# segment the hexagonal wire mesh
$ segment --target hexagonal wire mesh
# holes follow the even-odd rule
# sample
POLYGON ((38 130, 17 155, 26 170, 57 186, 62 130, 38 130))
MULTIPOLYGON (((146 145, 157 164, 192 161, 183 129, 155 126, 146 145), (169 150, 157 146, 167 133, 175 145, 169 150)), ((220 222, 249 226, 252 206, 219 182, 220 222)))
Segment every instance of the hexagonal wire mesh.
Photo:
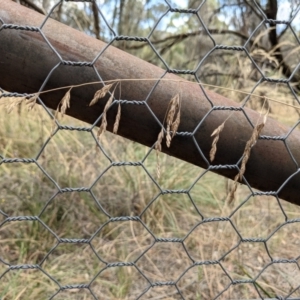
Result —
MULTIPOLYGON (((38 26, 7 23, 1 14, 0 42, 4 32, 24 31, 39 35, 43 42, 55 54, 56 62, 48 70, 45 63, 44 77, 36 94, 12 93, 1 90, 1 103, 10 111, 17 107, 9 116, 6 110, 1 110, 1 134, 0 171, 1 177, 0 244, 0 299, 289 299, 300 299, 299 236, 299 207, 278 198, 282 191, 299 171, 298 161, 289 137, 297 134, 299 94, 299 6, 290 6, 290 16, 285 20, 276 19, 267 5, 278 2, 219 1, 190 1, 190 6, 181 7, 181 1, 128 1, 123 23, 113 22, 125 7, 125 1, 114 4, 110 1, 59 1, 54 3, 47 1, 48 9, 42 10, 36 4, 25 1, 26 5, 42 12, 48 11, 38 26), (72 92, 81 84, 88 90, 87 82, 73 77, 66 95, 54 111, 43 103, 43 93, 51 88, 46 85, 52 76, 62 77, 55 70, 61 67, 93 69, 95 81, 107 87, 98 91, 98 102, 100 92, 110 97, 102 113, 95 118, 91 125, 66 117, 59 119, 58 114, 62 114, 72 106, 72 92), (105 55, 115 45, 163 68, 160 79, 134 78, 137 91, 148 79, 151 89, 137 101, 122 99, 125 79, 118 73, 113 82, 104 82, 101 69, 95 63, 104 63, 105 55), (88 12, 94 17, 94 34, 109 43, 89 61, 66 60, 45 32, 51 16, 78 28, 88 12), (262 192, 253 189, 247 179, 248 158, 254 155, 250 150, 260 142, 266 149, 275 142, 281 144, 295 170, 276 188, 262 192), (200 86, 209 107, 205 116, 188 132, 180 132, 180 112, 183 105, 184 80, 175 82, 173 97, 165 112, 157 116, 149 98, 161 84, 164 89, 165 77, 168 73, 178 74, 200 86), (141 120, 149 113, 157 125, 156 139, 149 149, 106 132, 106 114, 116 105, 114 126, 125 126, 121 116, 129 105, 145 107, 141 120), (252 133, 242 142, 244 148, 237 160, 215 165, 213 156, 219 151, 218 139, 224 139, 223 127, 234 114, 247 123, 252 133), (207 170, 175 159, 160 152, 165 135, 171 144, 179 137, 187 137, 192 140, 199 159, 204 159, 207 170), (198 142, 197 134, 206 128, 203 121, 222 112, 229 111, 227 119, 221 119, 208 146, 211 158, 198 142), (283 136, 268 136, 259 134, 271 116, 291 126, 283 136), (202 88, 209 84, 216 91, 240 102, 237 106, 219 106, 202 88), (265 37, 283 36, 288 30, 290 39, 281 44, 272 44, 270 52, 263 44, 265 37), (258 19, 239 33, 237 21, 247 14, 258 19), (215 175, 226 168, 236 172, 233 182, 215 175), (260 123, 253 124, 246 107, 259 111, 260 123), (130 15, 141 12, 136 26, 129 21, 130 15), (24 105, 34 106, 37 101, 41 105, 33 112, 26 112, 24 105), (242 94, 240 90, 247 88, 250 92, 242 94), (177 44, 176 51, 168 51, 177 44)), ((88 108, 78 106, 77 110, 79 119, 83 110, 88 108)), ((83 31, 90 33, 89 24, 83 31)))

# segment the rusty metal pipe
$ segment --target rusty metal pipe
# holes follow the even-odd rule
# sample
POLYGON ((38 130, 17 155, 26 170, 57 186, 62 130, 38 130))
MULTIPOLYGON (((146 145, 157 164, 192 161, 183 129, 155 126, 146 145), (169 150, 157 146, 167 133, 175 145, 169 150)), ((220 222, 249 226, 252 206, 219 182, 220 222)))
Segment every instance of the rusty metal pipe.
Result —
MULTIPOLYGON (((41 33, 2 28, 0 32, 0 86, 6 90, 23 93, 33 93, 38 91, 52 69, 53 69, 43 90, 98 80, 94 68, 99 72, 103 80, 120 79, 152 78, 156 79, 163 75, 165 71, 138 58, 110 46, 104 52, 93 66, 71 66, 60 64, 61 60, 45 41, 41 33)), ((300 134, 295 130, 288 138, 286 143, 295 160, 293 161, 283 141, 259 140, 253 149, 246 170, 245 177, 252 187, 265 191, 279 191, 279 196, 287 201, 300 205, 300 188, 297 163, 300 159, 300 134), (291 176, 293 176, 281 190, 282 184, 291 176)), ((206 97, 197 85, 190 83, 180 84, 182 100, 181 122, 179 131, 193 132, 201 120, 204 120, 194 136, 175 136, 170 148, 163 147, 163 152, 204 168, 208 167, 208 159, 212 141, 211 134, 228 116, 229 111, 215 111, 203 119, 212 108, 206 97), (198 144, 205 158, 201 156, 195 142, 198 144)), ((92 62, 106 44, 49 18, 42 28, 42 32, 63 59, 67 61, 85 61, 92 62)), ((242 156, 246 142, 250 137, 253 129, 242 111, 238 111, 227 121, 218 143, 218 149, 214 164, 236 164, 242 156)), ((148 146, 153 146, 161 127, 145 105, 123 105, 120 125, 118 134, 132 140, 148 146)), ((92 125, 103 111, 105 101, 101 101, 93 107, 87 106, 98 86, 86 86, 72 90, 71 106, 66 113, 92 125)), ((5 24, 14 24, 34 26, 40 26, 45 17, 11 1, 0 0, 0 17, 5 24)), ((155 115, 162 121, 170 100, 179 89, 177 82, 161 81, 151 94, 147 103, 155 115)), ((135 100, 145 100, 154 85, 154 81, 129 81, 122 84, 122 99, 135 100)), ((262 134, 270 136, 284 136, 290 129, 269 118, 262 134)), ((43 102, 55 110, 65 90, 41 95, 43 102)), ((239 106, 236 102, 230 100, 213 92, 205 91, 215 106, 239 106)), ((116 111, 115 107, 108 112, 108 130, 112 130, 116 111)), ((232 178, 237 174, 237 170, 219 169, 217 173, 232 178)), ((255 111, 244 109, 248 117, 255 125, 259 116, 255 111)), ((171 73, 164 78, 175 80, 181 79, 171 73)))

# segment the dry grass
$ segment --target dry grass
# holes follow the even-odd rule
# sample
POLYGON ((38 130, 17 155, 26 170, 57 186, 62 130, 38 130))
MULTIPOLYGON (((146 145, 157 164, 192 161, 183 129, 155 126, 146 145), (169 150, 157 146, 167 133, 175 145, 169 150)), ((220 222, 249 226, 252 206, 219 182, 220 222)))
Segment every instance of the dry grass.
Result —
POLYGON ((219 139, 221 133, 224 128, 225 124, 225 121, 215 129, 211 135, 211 136, 215 136, 214 137, 211 148, 210 153, 210 161, 213 162, 215 155, 217 151, 217 143, 219 139))
POLYGON ((118 107, 118 109, 115 121, 113 128, 113 133, 116 134, 117 134, 120 122, 121 116, 121 106, 119 102, 118 107))
POLYGON ((164 129, 162 128, 159 133, 155 145, 156 154, 157 164, 156 173, 157 171, 157 178, 160 178, 161 172, 160 162, 159 157, 159 153, 161 152, 162 148, 162 143, 164 136, 164 129))
POLYGON ((180 110, 181 108, 179 94, 177 94, 170 100, 168 110, 166 116, 166 126, 167 124, 166 133, 166 144, 168 148, 169 146, 170 148, 172 139, 175 135, 179 126, 180 122, 180 110), (172 130, 172 134, 171 136, 171 132, 172 130))
POLYGON ((102 134, 106 132, 107 124, 107 120, 106 115, 108 110, 112 103, 114 99, 115 88, 114 90, 111 94, 105 105, 101 121, 101 124, 98 130, 97 135, 98 140, 99 140, 102 134))
MULTIPOLYGON (((162 189, 186 189, 190 192, 159 195, 160 189, 153 179, 157 177, 156 151, 151 152, 144 162, 144 166, 111 166, 111 161, 142 161, 148 153, 149 149, 106 132, 101 137, 102 152, 95 149, 97 133, 60 130, 51 135, 52 120, 39 106, 28 112, 24 105, 13 110, 9 116, 5 110, 0 110, 0 156, 7 158, 36 158, 44 173, 37 164, 11 163, 0 164, 1 182, 0 213, 0 295, 1 299, 47 299, 59 290, 59 285, 90 284, 90 289, 98 299, 135 299, 150 285, 142 274, 152 282, 163 281, 178 281, 177 286, 185 299, 212 299, 224 291, 218 299, 252 299, 260 298, 253 284, 230 285, 230 278, 222 271, 221 264, 233 281, 258 277, 256 287, 264 298, 290 294, 300 283, 300 273, 295 264, 269 264, 271 260, 266 251, 264 243, 252 242, 240 243, 239 233, 243 238, 269 238, 266 244, 272 258, 299 259, 299 223, 287 224, 270 237, 273 231, 285 222, 285 214, 289 219, 298 218, 300 209, 282 200, 283 214, 275 197, 261 196, 249 197, 250 191, 246 186, 237 186, 234 205, 228 206, 225 200, 231 188, 226 179, 160 153, 160 176, 157 182, 162 189), (40 270, 8 270, 8 264, 40 264, 49 277, 40 270), (48 177, 49 175, 61 188, 72 187, 92 187, 92 191, 58 193, 58 188, 48 177), (47 227, 38 221, 23 221, 5 222, 6 216, 37 216, 47 227), (139 215, 144 224, 134 221, 108 222, 109 217, 132 216, 139 215), (72 244, 58 243, 57 237, 72 239, 91 239, 90 244, 72 244), (153 243, 158 238, 184 238, 184 243, 153 243), (105 269, 106 263, 120 262, 136 262, 137 268, 133 266, 120 266, 105 269), (227 220, 201 223, 202 218, 229 217, 237 230, 227 220), (193 261, 220 260, 220 264, 193 266, 193 261)), ((181 299, 175 286, 157 286, 149 289, 141 299, 181 299)), ((71 289, 60 292, 54 299, 94 299, 88 289, 71 289)), ((179 103, 173 116, 168 123, 172 132, 180 109, 179 103)), ((84 125, 66 116, 63 123, 74 125, 84 125)), ((162 132, 154 149, 160 151, 163 136, 162 132)), ((299 290, 291 296, 299 296, 299 290)))
POLYGON ((91 106, 97 103, 99 100, 100 99, 106 96, 106 95, 109 91, 113 84, 107 84, 109 85, 105 85, 104 87, 97 91, 96 92, 94 96, 89 105, 90 106, 91 106))
MULTIPOLYGON (((165 122, 166 124, 166 144, 168 148, 171 146, 171 142, 177 131, 180 123, 181 105, 180 98, 179 94, 176 94, 169 102, 164 121, 163 122, 163 126, 165 122)), ((162 128, 159 133, 154 147, 156 151, 157 165, 156 171, 157 173, 157 178, 159 179, 161 174, 159 156, 159 154, 162 150, 162 142, 164 138, 165 133, 164 132, 164 128, 162 128)))
POLYGON ((238 185, 238 180, 241 181, 246 170, 246 165, 250 157, 251 151, 254 146, 255 145, 264 126, 264 123, 260 123, 254 127, 252 134, 250 138, 247 142, 243 153, 243 157, 240 168, 239 173, 235 176, 234 181, 232 188, 229 193, 226 200, 229 204, 231 204, 234 198, 238 185))

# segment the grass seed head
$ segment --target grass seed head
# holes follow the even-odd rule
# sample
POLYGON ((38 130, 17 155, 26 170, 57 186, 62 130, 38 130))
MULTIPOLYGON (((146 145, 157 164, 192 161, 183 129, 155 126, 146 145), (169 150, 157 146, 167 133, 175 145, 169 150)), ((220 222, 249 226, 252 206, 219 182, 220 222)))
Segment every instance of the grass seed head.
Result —
POLYGON ((107 123, 106 118, 104 118, 103 117, 102 122, 99 128, 97 133, 97 137, 98 141, 99 141, 102 134, 106 131, 107 123))
POLYGON ((175 121, 174 121, 171 126, 172 136, 172 140, 175 135, 177 131, 180 124, 180 118, 181 114, 180 112, 180 108, 179 108, 176 115, 175 121))
POLYGON ((254 127, 252 134, 250 138, 247 142, 244 150, 243 157, 239 173, 235 176, 233 186, 227 197, 226 201, 230 204, 231 204, 234 198, 236 190, 237 190, 238 180, 241 181, 246 170, 246 165, 250 157, 251 150, 254 145, 255 145, 264 126, 264 123, 260 123, 254 127))
POLYGON ((71 107, 70 106, 70 101, 71 93, 70 95, 71 89, 71 87, 67 92, 62 99, 60 103, 61 107, 60 105, 60 110, 62 117, 65 115, 67 108, 71 107))
POLYGON ((121 115, 121 106, 119 102, 118 109, 114 125, 113 129, 113 133, 116 134, 117 134, 117 133, 119 126, 121 115))
POLYGON ((163 128, 162 128, 158 135, 156 143, 155 142, 156 158, 157 159, 156 168, 157 177, 159 180, 161 173, 161 171, 159 157, 159 152, 161 152, 162 148, 162 141, 164 137, 164 132, 163 128))
MULTIPOLYGON (((12 97, 2 97, 0 100, 0 105, 3 105, 8 113, 9 113, 17 106, 26 100, 26 96, 18 97, 10 96, 12 97)), ((1 95, 5 93, 10 93, 4 90, 2 91, 4 92, 0 91, 0 95, 1 95)))
POLYGON ((161 152, 162 148, 162 141, 164 137, 164 132, 163 128, 162 128, 158 135, 157 142, 156 140, 155 146, 155 150, 156 150, 161 152))
POLYGON ((105 132, 107 128, 107 119, 106 114, 109 108, 112 103, 113 102, 115 89, 114 90, 111 94, 111 95, 106 104, 104 108, 101 124, 98 131, 97 136, 98 140, 99 140, 102 134, 105 133, 105 132))
POLYGON ((166 123, 167 127, 166 132, 166 141, 167 147, 170 147, 172 139, 176 133, 180 123, 180 101, 179 94, 176 94, 170 101, 166 119, 166 123), (170 131, 172 131, 172 136, 170 132, 170 131))
POLYGON ((225 201, 226 202, 229 204, 231 204, 233 201, 235 197, 235 193, 237 189, 238 185, 239 174, 237 174, 234 179, 234 182, 227 197, 225 201))
POLYGON ((106 85, 95 93, 93 98, 90 103, 89 106, 91 106, 97 103, 99 100, 100 99, 106 96, 106 95, 109 91, 113 84, 110 84, 106 85))
POLYGON ((225 120, 221 125, 216 128, 211 135, 211 136, 215 136, 213 142, 212 141, 212 146, 210 152, 210 160, 212 163, 215 158, 215 156, 217 149, 217 143, 219 139, 220 134, 222 131, 224 127, 225 123, 225 120))
POLYGON ((28 110, 29 111, 33 109, 35 105, 39 95, 37 94, 34 95, 28 99, 27 98, 26 103, 28 110))
POLYGON ((250 153, 252 148, 256 143, 262 130, 264 126, 264 123, 261 123, 256 126, 255 126, 251 137, 247 142, 244 150, 243 157, 239 174, 239 180, 242 180, 242 178, 246 170, 246 165, 250 157, 250 153))
POLYGON ((114 99, 114 95, 115 89, 111 94, 111 95, 108 100, 104 108, 104 113, 106 113, 112 103, 114 99))

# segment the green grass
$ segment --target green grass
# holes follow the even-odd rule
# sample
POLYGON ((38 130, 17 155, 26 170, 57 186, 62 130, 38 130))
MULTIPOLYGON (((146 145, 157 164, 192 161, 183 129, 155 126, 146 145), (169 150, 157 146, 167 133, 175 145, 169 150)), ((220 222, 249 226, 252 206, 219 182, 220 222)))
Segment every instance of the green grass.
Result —
MULTIPOLYGON (((229 181, 217 175, 160 153, 161 177, 157 179, 156 168, 156 153, 152 152, 143 163, 145 168, 131 166, 111 167, 109 159, 97 148, 90 132, 59 131, 50 139, 53 123, 46 113, 39 107, 29 113, 22 107, 9 115, 2 109, 0 113, 0 155, 6 158, 37 158, 38 164, 12 163, 0 164, 0 210, 0 258, 4 263, 0 263, 0 296, 2 300, 15 299, 46 299, 57 292, 60 285, 91 283, 90 288, 97 297, 103 299, 135 299, 149 284, 138 269, 151 281, 176 281, 192 264, 181 243, 157 243, 149 249, 154 242, 154 236, 160 238, 185 238, 184 244, 191 257, 197 261, 222 259, 222 265, 234 280, 255 278, 270 261, 262 243, 243 243, 224 257, 227 252, 239 243, 239 237, 229 221, 209 222, 196 226, 203 218, 228 216, 249 196, 249 189, 239 185, 233 206, 228 206, 224 201, 228 192, 229 181), (12 270, 6 273, 9 264, 39 264, 43 270, 54 278, 56 282, 39 270, 12 270), (92 248, 87 244, 58 244, 57 237, 71 239, 91 239, 92 248), (188 189, 196 182, 189 194, 167 194, 159 196, 160 190, 157 184, 164 189, 188 189), (19 221, 5 222, 7 216, 38 216, 40 221, 19 221), (143 223, 132 221, 108 222, 109 217, 140 216, 143 223), (93 187, 91 191, 58 193, 58 186, 62 188, 71 187, 93 187), (121 266, 105 269, 106 263, 121 262, 136 262, 137 269, 133 266, 121 266), (46 147, 39 153, 46 141, 46 147), (51 182, 50 177, 58 184, 51 182)), ((237 212, 232 215, 231 220, 244 238, 267 238, 285 219, 274 197, 250 197, 237 212)), ((182 276, 177 285, 185 299, 212 299, 229 286, 230 281, 219 265, 202 265, 191 268, 182 276)), ((272 297, 289 293, 298 286, 300 275, 295 264, 283 265, 273 264, 257 279, 257 287, 264 296, 272 297)), ((101 142, 102 147, 112 161, 142 161, 150 149, 105 132, 101 142)), ((299 253, 299 227, 296 223, 284 226, 266 243, 273 258, 297 259, 299 253)), ((218 299, 259 298, 253 284, 231 286, 218 299)), ((174 286, 150 288, 142 299, 180 299, 174 286)), ((94 299, 88 290, 71 289, 60 292, 54 299, 94 299)), ((299 208, 283 201, 285 214, 291 219, 299 216, 299 208)), ((64 122, 68 124, 88 126, 66 116, 64 122)))

